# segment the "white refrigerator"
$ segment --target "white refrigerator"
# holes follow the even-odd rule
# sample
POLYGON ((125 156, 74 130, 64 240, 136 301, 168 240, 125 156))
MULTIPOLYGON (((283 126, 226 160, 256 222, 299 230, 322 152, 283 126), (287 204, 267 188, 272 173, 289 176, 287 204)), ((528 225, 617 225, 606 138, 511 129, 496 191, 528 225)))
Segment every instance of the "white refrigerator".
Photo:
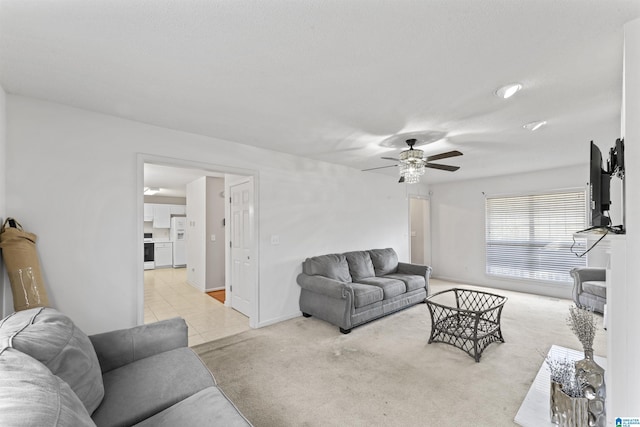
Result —
POLYGON ((172 217, 170 225, 170 241, 173 242, 173 268, 186 267, 187 262, 186 259, 186 217, 172 217))

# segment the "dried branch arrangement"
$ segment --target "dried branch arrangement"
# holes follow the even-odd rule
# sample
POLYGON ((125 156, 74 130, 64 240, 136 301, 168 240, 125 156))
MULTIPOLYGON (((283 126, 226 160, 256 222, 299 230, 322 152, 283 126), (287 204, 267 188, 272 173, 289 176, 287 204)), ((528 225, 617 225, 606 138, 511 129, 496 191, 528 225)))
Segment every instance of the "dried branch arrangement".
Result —
POLYGON ((584 307, 573 306, 569 308, 569 316, 567 319, 567 324, 582 344, 584 350, 593 350, 593 343, 596 331, 596 327, 594 315, 592 310, 584 307))

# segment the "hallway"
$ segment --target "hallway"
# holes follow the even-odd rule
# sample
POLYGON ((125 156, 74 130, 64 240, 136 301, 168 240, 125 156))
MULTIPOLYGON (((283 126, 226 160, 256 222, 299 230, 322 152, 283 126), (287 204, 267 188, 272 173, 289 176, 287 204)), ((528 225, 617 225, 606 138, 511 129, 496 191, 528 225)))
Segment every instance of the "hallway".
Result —
POLYGON ((227 336, 236 334, 250 329, 248 318, 235 310, 226 306, 205 293, 200 292, 186 283, 186 268, 165 268, 144 271, 144 324, 179 316, 187 321, 189 333, 189 346, 195 345, 227 336))

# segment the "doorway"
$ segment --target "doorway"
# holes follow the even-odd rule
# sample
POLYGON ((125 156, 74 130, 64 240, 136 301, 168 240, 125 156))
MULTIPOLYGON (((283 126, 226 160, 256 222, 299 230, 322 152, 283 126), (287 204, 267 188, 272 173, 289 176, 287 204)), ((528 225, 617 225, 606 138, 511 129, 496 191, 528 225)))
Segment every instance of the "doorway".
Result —
MULTIPOLYGON (((256 328, 259 321, 258 314, 258 289, 257 270, 258 254, 255 233, 259 210, 255 202, 257 198, 257 175, 255 171, 234 168, 149 155, 139 154, 138 159, 138 224, 140 239, 140 247, 143 248, 144 212, 144 201, 143 190, 145 186, 145 165, 161 166, 167 168, 168 178, 178 180, 181 172, 188 176, 211 177, 223 177, 225 184, 225 191, 220 191, 215 194, 219 201, 224 199, 226 223, 230 225, 229 217, 231 203, 229 197, 223 197, 230 187, 242 180, 246 181, 251 190, 251 207, 246 226, 250 231, 243 239, 243 245, 250 254, 251 268, 245 270, 243 286, 241 286, 244 304, 241 311, 232 304, 234 293, 231 287, 231 282, 233 275, 231 260, 231 235, 228 226, 224 232, 225 261, 224 266, 224 286, 227 296, 226 310, 233 308, 248 317, 249 327, 256 328)), ((140 253, 139 269, 141 273, 137 286, 138 304, 137 302, 138 323, 143 325, 145 310, 145 296, 143 260, 143 249, 140 253)), ((206 235, 207 240, 215 240, 216 237, 206 235)), ((204 296, 210 297, 203 292, 204 296)))
POLYGON ((431 266, 431 241, 430 218, 430 202, 428 198, 417 196, 410 196, 409 201, 409 209, 410 219, 409 224, 410 228, 409 232, 410 240, 410 255, 411 263, 431 266))
POLYGON ((231 278, 230 282, 231 304, 234 309, 248 316, 251 310, 251 279, 255 267, 252 255, 254 230, 253 225, 253 207, 254 193, 253 182, 250 180, 230 186, 230 215, 231 239, 230 243, 231 251, 231 278))

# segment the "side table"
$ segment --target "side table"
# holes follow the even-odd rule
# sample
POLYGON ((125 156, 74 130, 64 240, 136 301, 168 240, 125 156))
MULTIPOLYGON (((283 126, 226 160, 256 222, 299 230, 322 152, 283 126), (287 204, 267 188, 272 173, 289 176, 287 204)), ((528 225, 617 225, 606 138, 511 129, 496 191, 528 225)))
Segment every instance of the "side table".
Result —
MULTIPOLYGON (((519 425, 525 427, 557 427, 557 424, 552 423, 550 419, 550 374, 544 360, 528 392, 515 417, 514 421, 519 425)), ((567 359, 576 361, 584 358, 584 354, 582 351, 574 350, 552 344, 547 356, 553 359, 567 359)), ((594 360, 602 367, 606 370, 607 359, 599 356, 594 356, 594 360)))

